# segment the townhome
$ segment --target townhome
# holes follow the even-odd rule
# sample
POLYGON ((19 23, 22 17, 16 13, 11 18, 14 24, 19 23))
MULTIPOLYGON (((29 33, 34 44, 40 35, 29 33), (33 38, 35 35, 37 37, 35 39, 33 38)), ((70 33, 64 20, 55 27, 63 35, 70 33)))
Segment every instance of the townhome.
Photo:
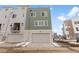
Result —
POLYGON ((0 30, 1 34, 0 39, 1 37, 0 41, 11 42, 22 42, 26 40, 25 38, 24 40, 25 31, 24 33, 25 28, 25 24, 27 11, 27 6, 18 6, 17 8, 9 7, 11 6, 7 6, 3 8, 2 9, 0 14, 1 16, 0 20, 1 26, 0 24, 1 32, 0 30))
POLYGON ((50 8, 28 8, 27 12, 28 16, 27 14, 26 26, 26 30, 30 30, 28 31, 29 35, 29 41, 33 43, 47 43, 52 42, 53 38, 52 40, 52 32, 51 23, 51 19, 50 8))

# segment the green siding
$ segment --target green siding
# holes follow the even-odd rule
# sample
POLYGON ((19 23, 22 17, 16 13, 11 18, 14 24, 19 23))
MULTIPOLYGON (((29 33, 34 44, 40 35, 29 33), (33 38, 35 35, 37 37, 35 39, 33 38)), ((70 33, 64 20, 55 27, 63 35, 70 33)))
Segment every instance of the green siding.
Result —
POLYGON ((51 29, 51 19, 50 8, 29 8, 27 12, 27 17, 25 18, 27 18, 26 22, 26 26, 25 29, 28 30, 46 30, 51 29), (48 26, 34 26, 34 21, 37 20, 48 20, 48 26), (42 11, 47 11, 47 17, 42 17, 41 14, 42 11), (34 10, 36 13, 36 17, 34 17, 30 16, 30 12, 33 12, 34 10), (32 11, 30 11, 30 10, 31 10, 32 11))

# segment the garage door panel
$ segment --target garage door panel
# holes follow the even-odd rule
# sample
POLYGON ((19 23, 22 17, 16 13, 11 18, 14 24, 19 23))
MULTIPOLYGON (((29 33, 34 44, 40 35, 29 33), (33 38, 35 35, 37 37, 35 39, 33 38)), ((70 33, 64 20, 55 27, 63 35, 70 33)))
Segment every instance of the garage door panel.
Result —
POLYGON ((24 40, 24 39, 23 35, 8 35, 6 41, 7 42, 23 42, 24 40))
POLYGON ((2 41, 3 36, 0 36, 0 41, 2 41))
POLYGON ((50 34, 48 33, 33 33, 32 36, 32 42, 40 43, 43 42, 50 42, 50 34))

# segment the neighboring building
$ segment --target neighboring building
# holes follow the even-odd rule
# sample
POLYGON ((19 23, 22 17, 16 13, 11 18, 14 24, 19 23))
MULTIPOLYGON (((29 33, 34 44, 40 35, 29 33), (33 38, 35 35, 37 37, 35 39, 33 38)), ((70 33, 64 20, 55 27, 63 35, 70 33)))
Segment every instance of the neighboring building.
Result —
POLYGON ((72 21, 74 32, 74 38, 78 40, 76 41, 79 41, 79 17, 75 17, 72 21))
POLYGON ((52 40, 52 30, 51 26, 52 28, 51 23, 51 19, 50 8, 30 8, 27 6, 20 6, 16 8, 13 8, 9 6, 8 8, 8 6, 1 9, 3 10, 0 10, 0 41, 11 42, 34 42, 38 43, 42 42, 46 43, 47 42, 52 42, 53 38, 52 40))
POLYGON ((7 7, 2 8, 2 10, 0 10, 0 31, 1 29, 0 33, 1 33, 0 37, 0 41, 11 42, 21 42, 26 40, 25 38, 24 40, 25 31, 24 33, 25 27, 25 22, 27 19, 26 18, 27 10, 27 6, 18 6, 17 8, 13 8, 9 6, 5 6, 7 7))
POLYGON ((52 28, 51 23, 51 19, 50 8, 28 8, 27 15, 28 13, 27 17, 26 26, 26 30, 29 30, 29 37, 30 35, 29 39, 30 37, 30 42, 40 43, 41 42, 45 43, 48 42, 52 42, 53 38, 52 40, 52 30, 51 26, 52 28))
POLYGON ((73 40, 79 40, 79 17, 75 17, 73 18, 71 19, 73 20, 68 20, 64 21, 64 24, 63 29, 64 27, 63 31, 63 35, 66 36, 66 39, 73 40))
POLYGON ((65 22, 64 20, 63 31, 64 38, 65 36, 67 40, 68 39, 73 40, 74 36, 74 31, 73 27, 72 20, 66 20, 65 22))
POLYGON ((53 37, 54 35, 54 39, 52 40, 57 40, 58 38, 58 37, 57 33, 54 33, 53 37))

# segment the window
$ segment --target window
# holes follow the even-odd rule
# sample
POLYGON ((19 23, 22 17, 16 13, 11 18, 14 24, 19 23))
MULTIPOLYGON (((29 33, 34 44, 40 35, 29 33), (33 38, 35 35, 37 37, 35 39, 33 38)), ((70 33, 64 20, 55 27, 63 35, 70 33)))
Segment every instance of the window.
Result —
POLYGON ((45 21, 45 26, 48 26, 48 21, 45 21))
POLYGON ((39 21, 39 26, 45 26, 42 24, 44 24, 42 20, 39 21))
POLYGON ((20 30, 20 23, 14 23, 14 30, 20 30))
POLYGON ((22 7, 23 10, 25 10, 25 7, 22 7))
POLYGON ((76 31, 79 31, 79 27, 76 27, 76 31))
POLYGON ((42 16, 44 16, 44 12, 42 12, 42 16))
POLYGON ((48 26, 48 21, 46 20, 35 20, 34 22, 34 26, 48 26))
POLYGON ((18 15, 14 14, 13 13, 12 18, 16 18, 16 16, 18 15))
POLYGON ((38 26, 38 22, 36 21, 34 21, 34 26, 38 26))
POLYGON ((66 31, 68 31, 68 28, 66 28, 66 31))
POLYGON ((12 32, 16 32, 15 33, 19 32, 20 28, 20 23, 14 23, 12 28, 12 32))
POLYGON ((7 16, 4 17, 7 18, 7 16))
POLYGON ((24 13, 23 16, 24 18, 24 13))
POLYGON ((73 23, 78 24, 76 22, 73 23))
POLYGON ((10 9, 6 8, 5 11, 8 11, 10 9))
POLYGON ((79 25, 79 20, 78 23, 79 25))
POLYGON ((32 10, 29 11, 32 12, 32 10))
POLYGON ((45 11, 43 11, 42 14, 42 16, 46 17, 47 16, 47 12, 45 11))
POLYGON ((67 35, 68 38, 71 38, 69 37, 71 36, 67 35))
POLYGON ((30 16, 35 17, 36 17, 36 12, 32 12, 31 11, 30 16))
POLYGON ((1 29, 1 23, 0 25, 0 31, 1 29))
POLYGON ((79 21, 76 21, 73 23, 78 24, 79 24, 79 21))
POLYGON ((31 16, 33 16, 33 13, 31 13, 31 16))

